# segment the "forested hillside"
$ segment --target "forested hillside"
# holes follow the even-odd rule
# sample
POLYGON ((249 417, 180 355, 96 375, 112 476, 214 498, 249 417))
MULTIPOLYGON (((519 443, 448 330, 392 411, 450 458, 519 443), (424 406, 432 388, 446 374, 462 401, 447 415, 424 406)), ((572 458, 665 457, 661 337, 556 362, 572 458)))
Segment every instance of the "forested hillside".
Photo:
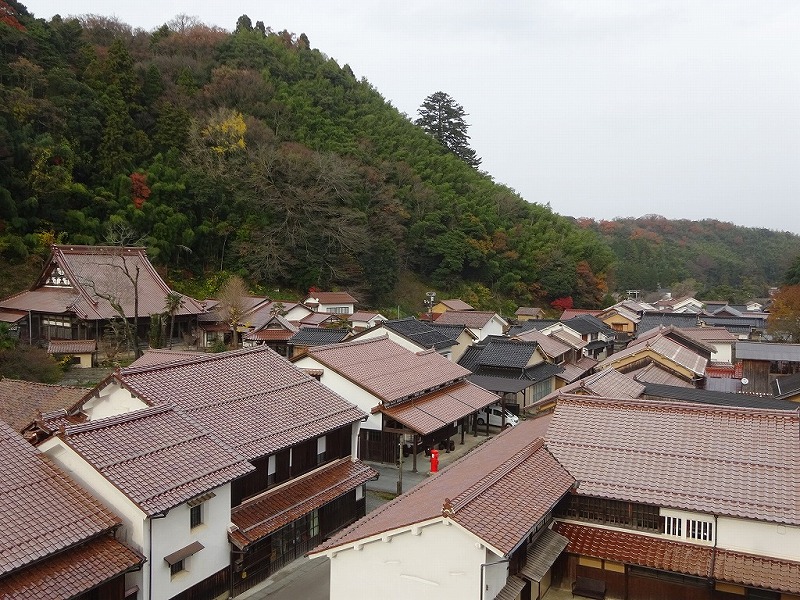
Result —
POLYGON ((596 222, 583 219, 580 225, 598 233, 614 251, 617 261, 614 268, 614 279, 618 289, 656 290, 680 282, 687 282, 683 290, 692 289, 702 297, 723 299, 733 296, 739 301, 748 298, 766 296, 768 287, 782 284, 790 264, 800 253, 800 236, 789 233, 753 228, 738 227, 726 222, 714 220, 691 221, 687 220, 669 220, 657 215, 649 215, 645 217, 596 222))
POLYGON ((595 305, 605 293, 604 278, 614 256, 592 231, 581 229, 540 204, 529 203, 460 160, 391 106, 370 84, 313 47, 305 35, 274 31, 243 16, 233 34, 181 16, 150 34, 107 18, 92 16, 75 20, 34 20, 20 3, 0 1, 0 184, 0 211, 3 257, 20 261, 53 241, 94 244, 105 241, 108 223, 130 228, 173 281, 207 277, 221 271, 242 273, 251 283, 304 290, 311 286, 349 289, 374 306, 391 300, 400 274, 407 270, 430 285, 453 290, 469 288, 479 297, 494 293, 527 303, 571 295, 595 305))
MULTIPOLYGON (((180 16, 151 33, 102 16, 38 20, 15 0, 0 0, 0 269, 36 269, 52 241, 80 244, 137 241, 147 246, 150 258, 178 289, 201 297, 215 292, 228 273, 243 275, 254 289, 303 292, 310 287, 350 290, 366 304, 419 310, 425 288, 460 296, 477 306, 501 308, 500 302, 541 305, 571 295, 576 306, 599 306, 609 286, 646 288, 690 277, 734 285, 748 276, 767 283, 783 266, 784 253, 797 254, 796 241, 733 228, 729 239, 674 241, 664 233, 656 244, 649 229, 625 222, 579 223, 553 213, 548 206, 526 201, 452 153, 390 104, 365 80, 316 49, 305 35, 275 30, 243 15, 233 33, 180 16)), ((3 277, 3 292, 17 280, 29 284, 28 273, 18 278, 3 277)), ((681 226, 681 234, 691 237, 691 227, 681 226)))

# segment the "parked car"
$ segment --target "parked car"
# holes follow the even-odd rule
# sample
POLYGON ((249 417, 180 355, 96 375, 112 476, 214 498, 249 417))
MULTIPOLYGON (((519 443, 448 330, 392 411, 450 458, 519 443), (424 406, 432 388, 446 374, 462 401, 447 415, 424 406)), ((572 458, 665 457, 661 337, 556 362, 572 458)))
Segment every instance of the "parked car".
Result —
POLYGON ((519 423, 519 418, 508 410, 497 405, 493 405, 481 410, 477 412, 477 421, 478 425, 485 425, 487 421, 487 408, 488 410, 488 419, 489 425, 500 427, 503 427, 503 412, 505 412, 505 427, 512 427, 519 423))

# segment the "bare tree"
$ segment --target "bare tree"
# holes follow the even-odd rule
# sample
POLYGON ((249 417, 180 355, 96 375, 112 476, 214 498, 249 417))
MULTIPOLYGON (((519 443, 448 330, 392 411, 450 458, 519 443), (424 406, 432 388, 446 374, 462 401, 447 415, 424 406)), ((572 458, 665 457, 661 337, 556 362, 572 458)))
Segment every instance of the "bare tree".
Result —
POLYGON ((219 303, 221 314, 224 320, 230 327, 232 333, 231 348, 238 348, 238 326, 245 311, 245 298, 248 294, 248 290, 246 285, 242 278, 234 275, 229 278, 223 287, 220 294, 219 303))

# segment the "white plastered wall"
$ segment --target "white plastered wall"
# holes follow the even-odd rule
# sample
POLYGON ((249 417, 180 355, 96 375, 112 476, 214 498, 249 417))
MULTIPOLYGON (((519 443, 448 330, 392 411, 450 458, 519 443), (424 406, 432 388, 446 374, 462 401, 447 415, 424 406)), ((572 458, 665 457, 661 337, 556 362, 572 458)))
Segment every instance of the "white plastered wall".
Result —
POLYGON ((331 559, 330 600, 348 600, 363 597, 364 590, 369 590, 370 597, 387 599, 398 598, 412 598, 416 600, 440 600, 444 598, 481 599, 482 584, 490 586, 485 598, 493 598, 505 583, 507 575, 507 563, 503 562, 494 567, 481 567, 485 562, 495 563, 501 559, 487 549, 479 540, 455 524, 446 525, 440 521, 427 526, 410 529, 363 544, 360 550, 350 548, 338 552, 331 559))
POLYGON ((90 421, 93 421, 111 416, 123 414, 148 407, 146 403, 139 399, 133 397, 129 391, 118 384, 114 382, 99 390, 99 394, 90 399, 82 405, 82 410, 87 416, 90 421))

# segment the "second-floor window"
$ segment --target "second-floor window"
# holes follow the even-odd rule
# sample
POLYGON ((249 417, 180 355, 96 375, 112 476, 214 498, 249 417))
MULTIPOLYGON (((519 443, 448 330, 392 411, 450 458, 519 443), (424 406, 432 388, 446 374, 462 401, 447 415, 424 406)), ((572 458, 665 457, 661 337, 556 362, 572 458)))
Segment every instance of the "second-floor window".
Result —
POLYGON ((658 506, 647 505, 576 495, 570 495, 557 507, 556 516, 563 518, 587 521, 631 529, 661 533, 663 527, 658 506))
POLYGON ((190 528, 194 528, 202 524, 202 510, 203 504, 199 504, 190 508, 190 528))

